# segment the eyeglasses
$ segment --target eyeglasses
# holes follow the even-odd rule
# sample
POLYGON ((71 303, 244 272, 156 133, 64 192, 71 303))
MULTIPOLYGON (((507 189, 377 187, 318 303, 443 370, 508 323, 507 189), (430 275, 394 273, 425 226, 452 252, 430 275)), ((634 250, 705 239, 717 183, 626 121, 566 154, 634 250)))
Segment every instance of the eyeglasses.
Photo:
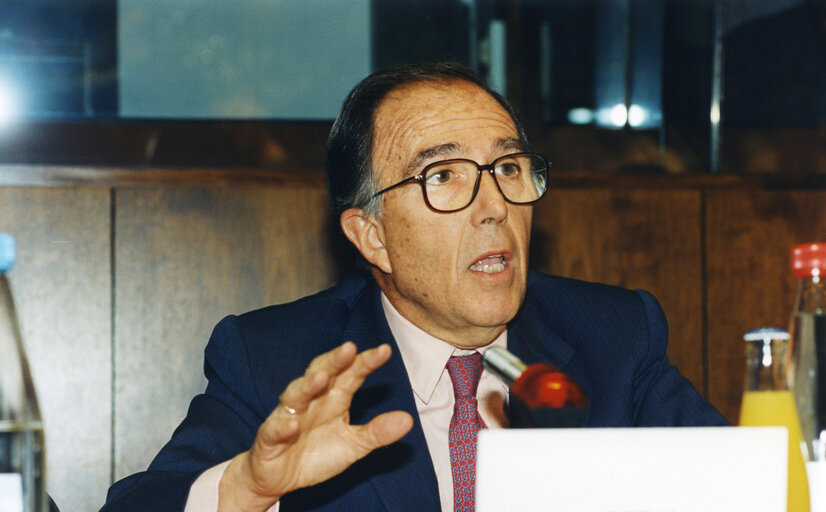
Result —
POLYGON ((475 198, 478 192, 483 171, 488 171, 506 201, 513 204, 527 204, 535 202, 543 196, 547 189, 548 169, 547 161, 540 155, 532 153, 515 153, 502 156, 487 165, 481 165, 469 159, 454 159, 435 162, 428 165, 418 175, 407 178, 374 194, 374 198, 398 187, 417 181, 421 186, 424 200, 428 207, 438 212, 446 213, 459 211, 469 206, 475 198))

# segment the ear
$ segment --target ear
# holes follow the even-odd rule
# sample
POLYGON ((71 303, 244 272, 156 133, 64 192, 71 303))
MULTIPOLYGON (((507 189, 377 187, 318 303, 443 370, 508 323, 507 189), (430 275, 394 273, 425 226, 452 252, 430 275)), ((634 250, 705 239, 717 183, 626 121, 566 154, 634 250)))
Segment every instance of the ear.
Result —
POLYGON ((352 208, 343 212, 340 217, 340 225, 345 235, 367 261, 389 275, 392 270, 385 246, 385 239, 383 225, 380 219, 367 213, 362 209, 352 208))

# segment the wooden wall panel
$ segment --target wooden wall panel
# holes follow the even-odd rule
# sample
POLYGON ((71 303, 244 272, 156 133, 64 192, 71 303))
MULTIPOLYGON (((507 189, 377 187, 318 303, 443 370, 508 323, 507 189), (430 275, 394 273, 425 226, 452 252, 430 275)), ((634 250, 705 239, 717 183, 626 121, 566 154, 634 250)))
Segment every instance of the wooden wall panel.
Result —
POLYGON ((326 191, 320 186, 168 187, 116 191, 115 288, 115 479, 144 469, 184 416, 191 398, 204 390, 203 351, 213 326, 225 315, 292 300, 327 287, 337 279, 333 256, 327 246, 328 212, 326 191))
POLYGON ((92 188, 0 188, 0 232, 14 233, 18 243, 18 263, 9 275, 45 423, 47 458, 47 488, 63 512, 84 512, 97 509, 103 502, 110 478, 111 458, 111 347, 110 197, 108 189, 92 188))
POLYGON ((671 361, 702 392, 704 387, 702 305, 702 247, 700 215, 701 197, 698 190, 626 189, 562 189, 554 190, 536 207, 532 245, 532 267, 549 273, 650 291, 658 298, 667 316, 670 332, 668 354, 671 361))
POLYGON ((749 191, 729 189, 708 191, 706 200, 707 264, 708 294, 707 301, 709 360, 709 390, 711 399, 731 422, 738 420, 745 365, 742 336, 749 328, 771 325, 787 328, 796 289, 789 262, 791 248, 794 244, 826 240, 826 191, 749 191))
MULTIPOLYGON (((111 479, 142 470, 180 422, 192 397, 203 390, 203 350, 214 324, 225 315, 298 298, 336 282, 341 264, 330 247, 327 200, 321 179, 264 181, 258 175, 234 182, 230 174, 191 185, 179 181, 108 183, 113 189, 84 184, 0 188, 0 231, 11 231, 18 237, 22 259, 11 276, 47 423, 49 488, 64 512, 92 510, 100 507, 111 479)), ((792 244, 826 239, 825 191, 773 191, 723 182, 715 183, 626 182, 618 178, 616 185, 585 180, 556 189, 536 207, 531 262, 535 270, 652 291, 664 307, 671 330, 669 357, 711 400, 732 421, 736 421, 742 389, 742 332, 761 324, 787 324, 794 288, 788 267, 788 251, 792 244)))

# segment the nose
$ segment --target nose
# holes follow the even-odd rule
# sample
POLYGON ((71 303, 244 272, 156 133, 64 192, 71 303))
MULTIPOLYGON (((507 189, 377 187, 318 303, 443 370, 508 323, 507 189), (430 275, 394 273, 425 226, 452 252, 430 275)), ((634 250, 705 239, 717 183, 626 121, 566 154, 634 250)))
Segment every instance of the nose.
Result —
POLYGON ((508 204, 499 188, 491 171, 486 170, 481 172, 478 192, 473 204, 473 219, 474 223, 479 225, 486 224, 499 224, 507 218, 508 208, 508 204))

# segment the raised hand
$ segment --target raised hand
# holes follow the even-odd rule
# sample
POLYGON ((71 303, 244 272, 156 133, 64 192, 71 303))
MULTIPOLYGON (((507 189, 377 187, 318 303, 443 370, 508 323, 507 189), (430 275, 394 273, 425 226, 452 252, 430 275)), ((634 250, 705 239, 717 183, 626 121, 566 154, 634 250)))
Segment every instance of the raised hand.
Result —
POLYGON ((350 425, 349 410, 352 398, 367 376, 390 358, 391 350, 387 344, 357 354, 354 343, 348 342, 335 349, 317 357, 311 362, 303 376, 291 382, 280 397, 280 403, 260 427, 252 448, 233 458, 221 481, 219 495, 219 511, 264 511, 288 492, 324 481, 342 472, 353 463, 375 449, 395 442, 410 430, 414 421, 407 412, 397 411, 381 414, 365 425, 350 425))

